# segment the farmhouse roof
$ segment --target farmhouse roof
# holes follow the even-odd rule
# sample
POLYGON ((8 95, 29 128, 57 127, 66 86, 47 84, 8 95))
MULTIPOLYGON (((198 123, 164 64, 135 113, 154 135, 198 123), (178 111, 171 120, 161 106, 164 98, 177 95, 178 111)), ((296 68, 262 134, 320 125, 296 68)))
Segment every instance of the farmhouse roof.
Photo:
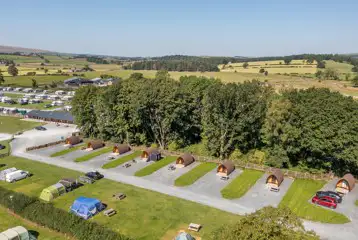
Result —
POLYGON ((29 112, 25 115, 31 118, 38 118, 51 119, 64 121, 68 121, 73 122, 74 120, 74 118, 70 112, 66 111, 47 111, 37 110, 33 110, 29 112))

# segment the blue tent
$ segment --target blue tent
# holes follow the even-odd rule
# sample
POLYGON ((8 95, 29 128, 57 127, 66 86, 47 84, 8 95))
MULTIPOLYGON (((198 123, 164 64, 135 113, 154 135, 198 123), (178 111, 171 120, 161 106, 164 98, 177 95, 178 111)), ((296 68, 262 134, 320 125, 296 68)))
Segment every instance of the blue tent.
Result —
POLYGON ((103 210, 103 206, 101 202, 100 201, 96 199, 83 197, 80 197, 75 200, 70 209, 70 212, 73 213, 78 216, 85 219, 88 219, 95 215, 102 210, 103 210))

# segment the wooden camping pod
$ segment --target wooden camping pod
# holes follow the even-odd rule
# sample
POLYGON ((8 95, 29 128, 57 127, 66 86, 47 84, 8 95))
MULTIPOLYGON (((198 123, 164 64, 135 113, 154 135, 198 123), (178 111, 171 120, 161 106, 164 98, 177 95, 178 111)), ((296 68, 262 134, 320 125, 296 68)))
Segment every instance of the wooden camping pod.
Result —
POLYGON ((88 148, 90 148, 94 150, 102 147, 105 145, 103 141, 99 140, 96 140, 88 142, 87 147, 88 148))
POLYGON ((194 162, 195 160, 195 159, 192 155, 188 153, 185 153, 183 154, 179 157, 177 158, 176 163, 178 165, 187 166, 194 162))
POLYGON ((159 150, 155 148, 149 148, 145 150, 144 150, 141 155, 141 158, 146 160, 149 161, 155 161, 160 160, 161 156, 161 154, 159 150))
POLYGON ((121 144, 119 145, 115 145, 113 148, 113 153, 122 154, 123 154, 127 152, 131 151, 130 145, 129 147, 127 144, 121 144))
POLYGON ((284 176, 281 170, 279 169, 274 169, 271 174, 267 177, 266 182, 266 184, 276 185, 276 187, 279 187, 283 181, 284 180, 284 176))
POLYGON ((226 175, 227 177, 230 173, 234 171, 235 167, 234 163, 231 161, 228 160, 218 166, 217 171, 217 173, 221 175, 226 175))
POLYGON ((78 136, 73 136, 66 138, 66 139, 65 143, 71 145, 75 145, 81 142, 83 140, 78 136))
POLYGON ((353 190, 353 189, 355 186, 355 179, 353 175, 349 173, 347 174, 345 174, 342 178, 337 181, 336 187, 336 191, 341 193, 346 194, 353 190))

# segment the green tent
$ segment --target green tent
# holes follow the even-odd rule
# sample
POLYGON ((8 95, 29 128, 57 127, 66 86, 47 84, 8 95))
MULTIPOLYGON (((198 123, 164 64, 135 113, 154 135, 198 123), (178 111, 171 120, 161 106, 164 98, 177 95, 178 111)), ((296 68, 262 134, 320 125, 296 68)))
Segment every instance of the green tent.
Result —
POLYGON ((3 240, 28 240, 33 239, 25 228, 21 226, 17 226, 17 227, 12 228, 0 233, 0 239, 3 240))
POLYGON ((65 188, 62 184, 58 183, 47 188, 43 189, 42 193, 41 191, 40 199, 45 201, 49 202, 63 194, 66 193, 66 189, 65 188))

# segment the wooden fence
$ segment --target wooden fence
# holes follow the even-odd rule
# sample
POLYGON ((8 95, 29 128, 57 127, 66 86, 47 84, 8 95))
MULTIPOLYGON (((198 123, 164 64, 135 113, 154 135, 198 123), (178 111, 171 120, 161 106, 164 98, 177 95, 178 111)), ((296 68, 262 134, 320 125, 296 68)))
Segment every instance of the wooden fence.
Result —
POLYGON ((38 149, 45 148, 51 146, 57 145, 63 143, 65 143, 65 140, 59 140, 61 141, 51 142, 46 144, 34 146, 26 148, 26 151, 29 151, 38 149))
MULTIPOLYGON (((327 181, 338 178, 332 173, 324 173, 314 174, 306 172, 293 171, 288 169, 281 169, 285 177, 294 178, 308 179, 319 180, 323 180, 327 181)), ((273 172, 271 171, 275 168, 268 166, 250 163, 246 163, 233 161, 235 165, 237 168, 246 169, 251 169, 261 171, 268 173, 273 172)), ((195 155, 193 154, 194 157, 196 161, 203 162, 210 162, 219 164, 225 161, 226 160, 221 160, 212 157, 195 155)), ((160 150, 163 155, 179 156, 184 153, 183 152, 179 152, 166 150, 160 150)), ((132 146, 132 149, 137 150, 142 150, 146 149, 145 147, 141 146, 132 146)))

